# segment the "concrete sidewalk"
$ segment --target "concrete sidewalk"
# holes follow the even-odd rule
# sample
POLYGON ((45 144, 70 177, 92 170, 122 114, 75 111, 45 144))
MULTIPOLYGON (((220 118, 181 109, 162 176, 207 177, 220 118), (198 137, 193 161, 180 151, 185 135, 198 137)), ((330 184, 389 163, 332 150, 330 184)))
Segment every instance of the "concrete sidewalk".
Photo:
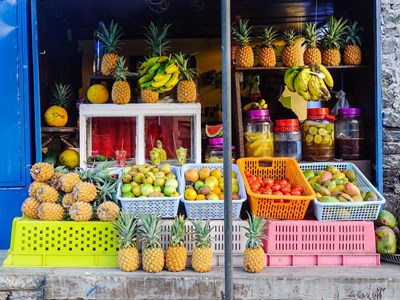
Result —
MULTIPOLYGON (((189 269, 179 273, 173 273, 166 271, 155 274, 147 273, 141 270, 130 273, 125 273, 116 268, 0 268, 0 299, 149 299, 224 299, 224 268, 213 268, 212 272, 200 274, 189 269)), ((234 299, 348 299, 383 300, 400 299, 400 265, 382 262, 381 267, 371 268, 349 268, 345 267, 323 268, 319 267, 309 268, 265 268, 260 274, 250 274, 245 272, 240 268, 234 268, 234 299)), ((4 260, 7 255, 6 251, 0 251, 0 263, 4 260)))

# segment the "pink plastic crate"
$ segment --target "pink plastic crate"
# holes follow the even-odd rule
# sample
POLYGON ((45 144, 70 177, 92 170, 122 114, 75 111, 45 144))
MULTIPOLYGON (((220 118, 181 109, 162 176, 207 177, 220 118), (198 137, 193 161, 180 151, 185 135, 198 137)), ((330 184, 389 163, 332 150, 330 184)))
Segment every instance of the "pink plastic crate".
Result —
POLYGON ((374 226, 373 222, 369 221, 330 221, 324 222, 309 220, 300 220, 296 221, 284 220, 271 220, 265 232, 268 236, 268 240, 264 240, 264 249, 267 254, 311 254, 315 255, 328 254, 376 254, 374 226))
POLYGON ((348 267, 376 267, 380 266, 380 254, 321 254, 317 255, 307 254, 298 254, 294 255, 286 254, 278 255, 280 254, 265 254, 265 266, 268 267, 333 267, 341 266, 348 267))

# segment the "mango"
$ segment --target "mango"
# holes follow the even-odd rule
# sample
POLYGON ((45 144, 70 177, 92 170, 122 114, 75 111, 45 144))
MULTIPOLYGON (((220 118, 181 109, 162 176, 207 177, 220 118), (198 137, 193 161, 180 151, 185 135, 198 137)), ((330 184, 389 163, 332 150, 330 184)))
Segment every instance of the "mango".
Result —
POLYGON ((364 201, 362 195, 360 194, 352 197, 354 203, 355 202, 363 202, 364 201))
POLYGON ((320 170, 316 172, 315 175, 317 176, 321 176, 325 171, 324 170, 320 170))
POLYGON ((356 181, 356 175, 354 171, 355 170, 345 170, 343 171, 342 171, 349 180, 349 181, 354 182, 356 181))
POLYGON ((354 184, 349 182, 344 185, 344 189, 343 192, 351 196, 352 197, 361 194, 359 188, 354 184))
POLYGON ((329 203, 340 202, 337 198, 330 196, 322 196, 319 200, 320 202, 325 203, 329 203))
POLYGON ((315 172, 311 169, 307 169, 303 171, 303 174, 307 180, 307 181, 313 177, 315 176, 315 172))
POLYGON ((325 169, 329 172, 333 174, 331 175, 333 175, 340 172, 340 170, 335 166, 329 166, 325 169))
POLYGON ((343 180, 338 178, 334 178, 335 181, 337 185, 344 185, 343 180))
POLYGON ((336 179, 342 179, 346 178, 345 174, 339 171, 340 172, 338 172, 334 174, 333 175, 332 177, 336 179))
POLYGON ((396 238, 395 234, 391 228, 386 226, 381 226, 375 230, 375 234, 376 248, 377 252, 381 254, 395 254, 396 252, 396 238))
POLYGON ((331 192, 326 188, 317 183, 310 183, 310 184, 316 193, 320 193, 323 196, 331 196, 331 192))
POLYGON ((345 185, 336 185, 336 188, 334 192, 343 192, 344 186, 345 185))
POLYGON ((331 179, 327 181, 324 185, 324 187, 328 189, 331 193, 335 191, 337 186, 336 183, 337 182, 333 179, 331 179))
POLYGON ((351 196, 343 192, 335 194, 335 197, 341 202, 352 202, 353 200, 351 196))
POLYGON ((370 191, 369 192, 368 191, 364 197, 364 201, 377 201, 379 200, 377 195, 374 192, 370 191))
POLYGON ((320 176, 316 175, 318 176, 315 176, 311 178, 308 180, 310 184, 313 183, 319 183, 320 181, 320 176))
POLYGON ((320 180, 322 185, 324 185, 328 180, 332 179, 332 174, 330 172, 326 171, 324 171, 321 175, 321 180, 320 180))
POLYGON ((396 219, 392 213, 386 210, 381 210, 378 215, 378 217, 374 222, 375 226, 379 227, 384 226, 386 226, 390 228, 394 228, 397 224, 396 219))

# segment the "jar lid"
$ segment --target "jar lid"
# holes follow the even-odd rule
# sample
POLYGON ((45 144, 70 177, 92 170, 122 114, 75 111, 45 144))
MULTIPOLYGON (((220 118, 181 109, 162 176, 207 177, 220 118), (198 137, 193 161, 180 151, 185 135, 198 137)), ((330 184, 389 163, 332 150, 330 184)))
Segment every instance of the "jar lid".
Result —
POLYGON ((269 118, 269 110, 267 109, 261 109, 257 110, 247 110, 246 113, 246 117, 253 118, 258 118, 265 117, 269 118))
POLYGON ((217 138, 209 138, 208 140, 208 144, 211 145, 223 144, 223 138, 221 137, 217 138))
POLYGON ((299 127, 299 123, 298 119, 284 119, 280 120, 276 120, 276 123, 275 128, 278 127, 299 127))
POLYGON ((323 116, 328 115, 329 115, 329 109, 327 108, 308 108, 307 110, 307 114, 308 118, 310 116, 325 115, 323 116))
POLYGON ((359 108, 339 108, 338 110, 338 114, 339 116, 348 115, 360 115, 361 113, 361 109, 359 108))

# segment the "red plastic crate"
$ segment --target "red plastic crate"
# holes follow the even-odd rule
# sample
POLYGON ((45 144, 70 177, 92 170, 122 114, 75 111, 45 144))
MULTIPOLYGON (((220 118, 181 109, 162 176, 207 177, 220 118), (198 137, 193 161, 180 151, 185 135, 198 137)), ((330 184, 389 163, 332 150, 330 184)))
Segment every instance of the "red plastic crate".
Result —
POLYGON ((373 222, 369 221, 333 221, 323 222, 311 220, 300 220, 296 221, 282 220, 271 220, 265 232, 268 236, 268 240, 264 240, 264 249, 267 254, 311 254, 315 255, 330 254, 376 254, 374 226, 373 222))

